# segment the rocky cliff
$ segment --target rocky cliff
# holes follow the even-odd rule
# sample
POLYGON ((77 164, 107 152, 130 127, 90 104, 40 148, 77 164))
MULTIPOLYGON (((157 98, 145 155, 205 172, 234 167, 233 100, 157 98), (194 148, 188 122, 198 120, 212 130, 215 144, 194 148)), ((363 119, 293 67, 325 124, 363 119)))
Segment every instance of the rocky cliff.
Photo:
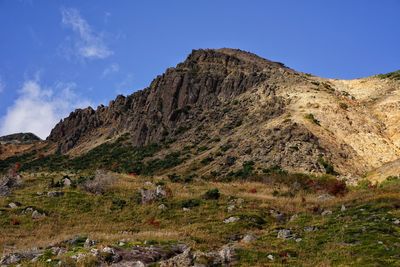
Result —
POLYGON ((257 85, 273 79, 284 79, 283 72, 292 72, 281 64, 264 60, 252 54, 234 50, 224 49, 220 50, 197 50, 192 52, 185 61, 174 68, 168 69, 165 73, 154 80, 149 87, 126 97, 121 95, 111 102, 108 107, 101 106, 94 110, 90 108, 75 111, 57 125, 50 134, 48 140, 58 143, 61 151, 65 153, 80 143, 84 136, 96 134, 102 128, 102 134, 106 133, 111 136, 127 131, 131 133, 135 145, 143 145, 153 142, 157 142, 164 138, 169 136, 178 128, 188 120, 193 120, 199 111, 212 109, 227 100, 232 99, 257 85))

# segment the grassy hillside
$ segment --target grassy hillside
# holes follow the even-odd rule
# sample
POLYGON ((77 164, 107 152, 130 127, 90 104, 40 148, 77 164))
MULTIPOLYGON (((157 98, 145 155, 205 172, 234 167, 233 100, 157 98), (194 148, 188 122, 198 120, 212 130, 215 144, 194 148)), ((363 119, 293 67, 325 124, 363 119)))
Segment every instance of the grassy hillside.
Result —
MULTIPOLYGON (((23 173, 23 185, 15 189, 11 195, 0 199, 0 226, 0 251, 6 251, 44 247, 79 235, 83 241, 88 237, 98 241, 95 247, 110 246, 127 248, 137 246, 163 245, 183 243, 196 250, 210 251, 232 242, 237 243, 235 265, 242 266, 399 266, 400 262, 400 194, 400 182, 394 178, 378 187, 367 185, 354 188, 345 188, 328 177, 295 176, 275 170, 256 177, 251 181, 216 182, 199 179, 183 179, 177 176, 143 176, 109 173, 112 178, 108 184, 102 184, 101 194, 92 194, 84 184, 92 178, 93 172, 37 172, 23 173), (140 203, 140 189, 153 188, 158 185, 162 186, 169 192, 168 196, 146 204, 140 203), (31 214, 26 212, 29 207, 45 215, 38 218, 32 218, 31 214), (61 180, 67 177, 72 181, 72 187, 62 187, 61 180), (255 238, 248 242, 240 241, 244 235, 251 235, 255 238), (289 230, 287 237, 279 238, 280 230, 289 230), (17 207, 10 208, 8 203, 18 203, 17 207), (230 218, 236 218, 229 223, 223 221, 230 218), (62 192, 55 194, 47 192, 62 192)), ((73 255, 89 253, 90 249, 83 247, 83 243, 78 242, 68 246, 68 252, 60 256, 54 255, 49 251, 39 258, 33 265, 40 266, 57 264, 60 259, 65 264, 71 261, 73 255)), ((89 257, 81 266, 96 266, 96 260, 89 257)))

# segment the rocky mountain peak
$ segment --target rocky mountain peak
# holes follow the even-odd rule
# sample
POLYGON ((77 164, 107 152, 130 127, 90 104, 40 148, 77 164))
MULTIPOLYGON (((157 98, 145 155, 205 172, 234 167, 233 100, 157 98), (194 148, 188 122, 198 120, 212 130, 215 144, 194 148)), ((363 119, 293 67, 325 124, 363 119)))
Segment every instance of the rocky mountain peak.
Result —
POLYGON ((193 50, 186 60, 175 67, 167 69, 165 73, 155 78, 149 87, 125 97, 120 95, 114 100, 110 102, 108 107, 100 106, 96 111, 91 108, 77 110, 68 117, 60 122, 52 131, 48 140, 59 144, 60 151, 64 153, 73 148, 89 134, 105 134, 109 137, 124 132, 130 132, 133 137, 133 143, 138 146, 153 142, 157 142, 165 138, 185 121, 190 120, 199 111, 212 108, 219 105, 224 101, 232 99, 257 85, 273 79, 284 79, 285 73, 295 73, 281 64, 263 59, 253 54, 239 50, 223 48, 225 49, 205 49, 193 50))

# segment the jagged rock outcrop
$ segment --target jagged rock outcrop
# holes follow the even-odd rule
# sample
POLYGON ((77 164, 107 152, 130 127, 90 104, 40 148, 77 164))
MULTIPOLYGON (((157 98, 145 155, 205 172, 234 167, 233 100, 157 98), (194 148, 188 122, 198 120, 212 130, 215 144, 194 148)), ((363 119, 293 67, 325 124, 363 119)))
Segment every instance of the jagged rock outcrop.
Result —
MULTIPOLYGON (((126 97, 121 95, 111 102, 108 107, 100 106, 96 111, 91 108, 77 110, 68 117, 60 122, 52 131, 47 140, 57 143, 61 152, 65 153, 80 143, 86 136, 96 134, 101 130, 102 134, 106 133, 111 136, 119 133, 128 131, 132 137, 134 145, 143 145, 159 141, 171 135, 172 132, 188 120, 194 120, 199 111, 215 108, 224 101, 235 97, 259 84, 271 79, 279 78, 283 80, 283 72, 293 72, 281 64, 268 61, 249 53, 227 49, 220 50, 194 50, 185 61, 174 68, 170 68, 162 75, 157 77, 148 88, 126 97)), ((274 94, 272 86, 269 93, 274 94)))

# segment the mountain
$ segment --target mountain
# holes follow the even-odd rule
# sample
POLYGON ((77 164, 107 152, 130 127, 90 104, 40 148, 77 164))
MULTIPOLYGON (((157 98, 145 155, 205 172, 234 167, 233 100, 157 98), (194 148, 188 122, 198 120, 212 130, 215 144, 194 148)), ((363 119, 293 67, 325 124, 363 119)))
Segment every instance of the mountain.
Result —
POLYGON ((399 99, 399 80, 378 76, 348 81, 322 78, 294 71, 280 63, 273 62, 244 51, 232 49, 193 50, 186 60, 153 80, 149 87, 126 97, 121 95, 111 102, 108 107, 100 106, 95 110, 91 108, 77 110, 55 126, 47 140, 57 145, 58 151, 72 155, 80 155, 105 142, 110 142, 119 136, 127 133, 133 146, 141 146, 168 141, 172 150, 180 150, 186 146, 207 147, 206 151, 187 160, 181 167, 187 171, 195 163, 209 158, 210 164, 200 167, 200 173, 218 172, 224 174, 239 168, 246 161, 254 162, 259 169, 277 167, 294 172, 333 172, 349 176, 359 176, 399 157, 399 139, 397 122, 400 115, 396 110, 399 99), (229 151, 222 156, 217 156, 221 147, 229 147, 229 151))
MULTIPOLYGON (((104 164, 97 164, 96 167, 108 168, 123 160, 126 167, 117 169, 123 171, 141 172, 144 164, 174 156, 176 162, 150 172, 167 173, 198 174, 204 176, 228 177, 241 172, 246 164, 262 173, 272 169, 280 169, 291 172, 312 173, 326 173, 350 178, 363 176, 385 164, 396 161, 400 155, 400 139, 398 122, 400 115, 398 108, 400 101, 400 82, 395 73, 353 80, 326 79, 293 70, 280 63, 270 61, 245 51, 224 48, 193 50, 186 60, 154 79, 149 87, 127 96, 120 95, 106 106, 76 110, 56 125, 47 139, 46 155, 57 152, 77 161, 95 153, 111 154, 111 147, 103 151, 104 146, 122 146, 126 149, 145 148, 154 145, 162 145, 150 154, 131 161, 129 157, 122 158, 121 153, 115 153, 116 157, 105 158, 101 155, 104 164)), ((376 180, 383 180, 384 172, 376 180)), ((391 173, 397 172, 397 168, 391 168, 391 173)), ((87 159, 88 165, 94 164, 87 159)))
POLYGON ((155 78, 149 87, 128 96, 119 96, 107 106, 76 110, 56 125, 47 140, 41 141, 29 134, 3 137, 0 146, 0 265, 43 266, 53 265, 68 266, 319 266, 400 266, 400 184, 399 129, 400 82, 398 72, 351 80, 326 79, 297 71, 247 52, 233 49, 193 50, 186 60, 155 78))

